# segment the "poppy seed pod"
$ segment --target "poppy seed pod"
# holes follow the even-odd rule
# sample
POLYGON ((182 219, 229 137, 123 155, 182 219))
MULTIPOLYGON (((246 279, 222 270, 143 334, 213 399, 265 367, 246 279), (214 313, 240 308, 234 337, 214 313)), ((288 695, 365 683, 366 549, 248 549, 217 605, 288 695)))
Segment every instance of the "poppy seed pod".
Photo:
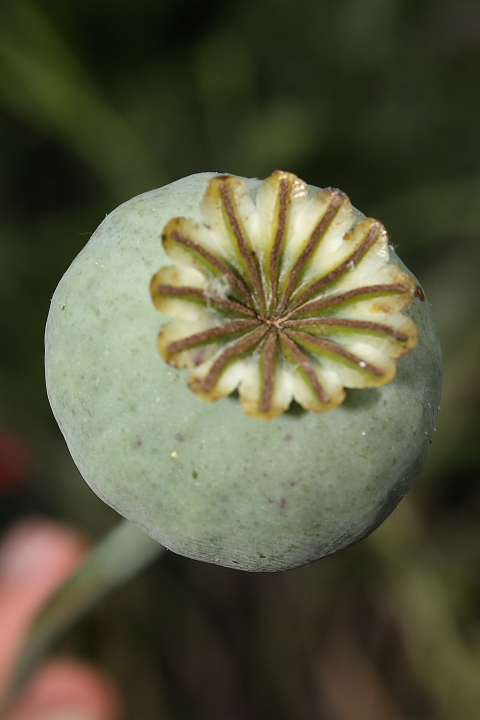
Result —
POLYGON ((365 537, 387 517, 411 486, 424 465, 433 434, 441 389, 442 357, 429 306, 420 287, 395 254, 382 224, 359 213, 340 190, 310 188, 293 174, 278 171, 264 182, 211 173, 194 175, 131 199, 108 215, 62 278, 52 300, 46 331, 46 376, 49 399, 73 458, 86 481, 102 499, 166 547, 185 556, 249 571, 273 571, 294 568, 335 552, 365 537))

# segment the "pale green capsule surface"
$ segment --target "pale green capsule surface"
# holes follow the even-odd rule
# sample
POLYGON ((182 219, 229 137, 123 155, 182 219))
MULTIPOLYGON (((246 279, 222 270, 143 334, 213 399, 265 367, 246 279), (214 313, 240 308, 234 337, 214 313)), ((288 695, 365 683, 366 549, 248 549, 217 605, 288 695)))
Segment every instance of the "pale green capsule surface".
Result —
MULTIPOLYGON (((442 356, 428 303, 415 298, 404 313, 418 324, 418 346, 397 361, 397 376, 387 385, 365 389, 348 389, 345 403, 325 413, 308 412, 297 405, 268 421, 243 413, 236 394, 206 403, 185 384, 188 372, 171 366, 158 354, 157 339, 161 326, 172 319, 157 312, 150 295, 150 281, 161 266, 173 264, 162 248, 162 230, 173 217, 187 217, 202 222, 199 206, 213 173, 201 173, 133 198, 108 215, 62 278, 53 297, 46 330, 46 382, 52 408, 79 471, 98 496, 169 549, 182 555, 234 568, 253 571, 274 571, 297 567, 337 551, 365 537, 387 517, 415 481, 425 462, 432 439, 441 390, 442 356)), ((250 180, 249 191, 254 199, 260 181, 250 180)), ((392 250, 389 262, 400 263, 392 250)))

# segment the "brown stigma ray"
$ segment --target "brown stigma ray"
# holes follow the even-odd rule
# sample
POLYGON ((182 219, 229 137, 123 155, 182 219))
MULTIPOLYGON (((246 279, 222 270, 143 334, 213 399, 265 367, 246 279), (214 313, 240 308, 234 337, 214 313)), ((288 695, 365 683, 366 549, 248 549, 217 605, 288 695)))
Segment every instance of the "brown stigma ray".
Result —
POLYGON ((219 192, 222 199, 226 215, 233 233, 236 239, 238 249, 247 269, 261 310, 265 311, 265 296, 260 276, 255 262, 248 248, 244 234, 236 214, 234 204, 230 195, 229 189, 226 183, 219 184, 219 192))
POLYGON ((230 336, 236 333, 247 331, 255 327, 254 323, 250 320, 237 320, 194 334, 180 340, 173 341, 167 345, 166 352, 170 355, 183 351, 196 346, 210 343, 215 341, 220 338, 230 336))
POLYGON ((241 339, 228 346, 216 360, 207 375, 202 385, 203 392, 207 394, 212 391, 221 373, 229 361, 235 357, 243 354, 259 343, 267 331, 266 327, 259 327, 241 339))
POLYGON ((161 355, 171 366, 189 369, 188 385, 202 400, 215 401, 237 389, 243 411, 254 417, 267 420, 284 413, 295 399, 307 410, 322 412, 339 406, 345 398, 345 387, 377 387, 390 381, 395 373, 395 360, 413 348, 417 341, 417 329, 413 321, 400 313, 414 298, 425 299, 414 278, 389 260, 388 238, 382 224, 372 219, 350 220, 348 199, 341 191, 329 189, 310 201, 305 185, 292 174, 277 172, 262 186, 262 202, 272 227, 265 227, 266 219, 251 217, 251 212, 261 212, 248 197, 246 182, 232 176, 216 176, 210 181, 203 210, 206 225, 176 217, 165 226, 164 249, 178 265, 160 270, 151 282, 152 299, 159 310, 173 313, 174 319, 161 331, 158 346, 161 355), (256 247, 255 227, 265 233, 256 247), (336 257, 329 262, 328 250, 335 247, 336 257), (305 238, 299 235, 304 227, 313 228, 305 238), (331 270, 316 272, 316 263, 331 270), (346 213, 333 223, 343 205, 346 213), (289 217, 295 202, 295 221, 289 217), (252 227, 252 238, 246 231, 252 227))
POLYGON ((278 299, 278 282, 279 268, 282 248, 285 236, 287 220, 287 215, 289 203, 289 182, 284 178, 282 178, 279 189, 278 198, 278 213, 277 228, 270 258, 269 271, 271 287, 271 311, 275 313, 278 299))
POLYGON ((407 342, 409 335, 385 324, 367 321, 339 318, 323 317, 321 318, 312 318, 296 320, 286 320, 283 324, 284 327, 293 328, 323 327, 342 328, 378 333, 382 333, 391 337, 400 342, 407 342))
POLYGON ((303 290, 299 296, 295 299, 292 305, 293 309, 308 301, 311 297, 315 295, 323 288, 332 283, 354 267, 357 262, 364 256, 373 245, 379 236, 382 228, 377 223, 369 232, 359 247, 336 268, 324 276, 313 282, 310 286, 303 290))
POLYGON ((293 318, 297 315, 306 315, 310 313, 340 305, 348 302, 354 299, 361 300, 370 298, 375 296, 379 297, 388 295, 403 294, 410 292, 410 286, 404 283, 395 283, 390 285, 384 284, 356 288, 346 292, 317 299, 297 308, 292 312, 288 314, 288 318, 293 318))
POLYGON ((198 254, 205 262, 209 266, 215 270, 216 274, 227 279, 232 288, 236 290, 242 296, 243 300, 247 306, 251 307, 251 299, 249 289, 245 284, 226 264, 222 262, 214 255, 200 245, 181 233, 177 230, 170 231, 170 237, 176 242, 191 251, 198 254))
POLYGON ((283 343, 287 348, 293 359, 298 365, 299 368, 304 372, 308 379, 313 390, 321 402, 325 404, 329 403, 331 399, 322 386, 317 377, 314 367, 308 357, 304 354, 296 343, 286 332, 281 338, 283 343))
POLYGON ((331 200, 323 216, 312 232, 306 246, 295 263, 290 273, 288 282, 282 302, 282 310, 284 309, 304 269, 307 262, 316 249, 325 232, 338 212, 346 197, 341 191, 335 190, 331 200))
POLYGON ((262 349, 261 368, 263 384, 262 392, 259 407, 261 413, 267 413, 270 409, 274 389, 275 367, 275 361, 277 340, 277 336, 275 332, 270 332, 267 337, 262 349))
POLYGON ((360 357, 350 352, 338 344, 302 331, 291 330, 286 333, 289 338, 293 340, 298 340, 301 344, 314 345, 314 351, 321 350, 337 355, 347 361, 356 365, 360 368, 376 376, 380 377, 384 374, 384 370, 364 360, 360 357))
POLYGON ((187 299, 192 298, 202 301, 208 306, 214 305, 227 311, 240 314, 254 316, 254 312, 248 307, 243 306, 242 304, 230 299, 214 295, 200 289, 186 286, 184 287, 179 287, 171 285, 157 284, 154 289, 159 296, 174 297, 187 299))

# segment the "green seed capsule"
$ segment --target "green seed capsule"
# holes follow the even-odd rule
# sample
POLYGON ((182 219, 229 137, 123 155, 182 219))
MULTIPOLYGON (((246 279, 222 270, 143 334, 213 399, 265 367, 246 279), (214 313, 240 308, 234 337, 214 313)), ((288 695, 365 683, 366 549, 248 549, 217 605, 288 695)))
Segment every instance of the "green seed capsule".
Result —
POLYGON ((442 358, 429 306, 416 282, 389 246, 386 231, 378 221, 364 218, 340 191, 310 188, 292 174, 277 172, 263 183, 204 172, 127 201, 107 217, 63 277, 53 297, 46 332, 46 380, 51 405, 81 474, 102 499, 171 550, 186 556, 244 570, 271 571, 296 567, 337 551, 365 537, 386 518, 415 481, 427 457, 441 391, 442 358))

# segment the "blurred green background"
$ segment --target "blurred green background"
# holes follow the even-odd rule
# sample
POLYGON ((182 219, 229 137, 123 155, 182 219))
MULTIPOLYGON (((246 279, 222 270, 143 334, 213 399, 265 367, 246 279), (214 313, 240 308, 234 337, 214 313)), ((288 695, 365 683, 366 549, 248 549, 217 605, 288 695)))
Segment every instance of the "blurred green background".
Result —
POLYGON ((43 383, 43 330, 51 295, 62 274, 108 211, 132 196, 196 171, 213 170, 263 178, 278 168, 292 171, 313 185, 341 187, 363 212, 383 220, 401 257, 421 281, 433 308, 445 355, 446 379, 436 438, 427 467, 415 489, 382 527, 361 544, 305 568, 276 575, 253 575, 197 563, 171 554, 114 597, 106 600, 61 643, 61 649, 90 658, 112 672, 126 693, 130 719, 141 720, 478 720, 480 716, 480 381, 480 2, 474 0, 232 0, 2 0, 0 11, 0 527, 33 512, 73 523, 95 539, 114 523, 117 517, 90 492, 73 465, 49 409, 43 383))

